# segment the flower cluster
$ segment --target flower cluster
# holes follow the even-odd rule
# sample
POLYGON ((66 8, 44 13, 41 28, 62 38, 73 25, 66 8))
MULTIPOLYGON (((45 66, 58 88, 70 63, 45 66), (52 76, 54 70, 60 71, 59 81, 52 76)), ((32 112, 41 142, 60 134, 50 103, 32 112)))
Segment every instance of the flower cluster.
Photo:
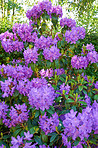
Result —
POLYGON ((18 134, 17 138, 13 137, 12 136, 12 141, 11 142, 12 146, 9 148, 20 148, 18 147, 27 148, 36 148, 37 143, 36 143, 32 145, 32 142, 28 142, 33 139, 31 139, 33 136, 33 134, 30 134, 29 130, 26 134, 26 132, 24 132, 24 136, 20 137, 18 134))
POLYGON ((89 63, 87 58, 88 57, 84 56, 85 57, 81 56, 80 57, 76 55, 74 56, 73 56, 71 60, 71 64, 73 68, 76 67, 74 68, 79 69, 80 67, 80 69, 84 68, 85 69, 88 65, 89 63))
POLYGON ((65 36, 65 40, 69 43, 70 41, 72 45, 74 43, 75 45, 77 40, 78 41, 80 39, 84 39, 85 37, 85 29, 82 27, 72 27, 71 31, 69 30, 66 31, 65 36))
POLYGON ((9 31, 4 32, 6 33, 2 33, 1 32, 0 37, 1 42, 3 39, 9 39, 13 40, 13 33, 9 33, 9 31))
POLYGON ((81 139, 82 142, 84 139, 84 137, 87 138, 89 137, 89 132, 90 134, 93 129, 96 133, 98 129, 97 121, 98 123, 97 113, 98 115, 98 103, 95 101, 92 106, 89 106, 82 110, 82 113, 80 113, 77 115, 76 116, 77 112, 78 111, 74 112, 75 111, 71 110, 70 113, 65 114, 65 118, 63 122, 64 128, 65 126, 64 133, 63 135, 62 133, 62 137, 64 145, 67 145, 68 147, 68 144, 71 145, 70 141, 69 144, 67 140, 68 137, 72 137, 73 141, 74 140, 78 137, 82 138, 81 139))
POLYGON ((52 62, 54 62, 52 61, 58 59, 61 55, 60 51, 56 46, 52 46, 49 50, 49 48, 45 48, 43 52, 44 57, 46 60, 50 60, 52 62))
POLYGON ((23 96, 28 96, 29 92, 33 85, 32 80, 31 82, 27 79, 26 78, 22 80, 19 80, 17 85, 16 88, 19 92, 19 93, 25 95, 23 96))
POLYGON ((38 88, 33 87, 29 93, 28 97, 30 98, 28 99, 30 104, 32 107, 36 107, 37 110, 40 109, 43 111, 46 109, 49 109, 50 105, 52 105, 55 98, 55 92, 52 86, 50 85, 51 86, 45 85, 43 86, 42 86, 38 88))
POLYGON ((5 93, 1 96, 4 98, 9 96, 10 94, 12 96, 16 88, 17 82, 18 81, 11 79, 13 78, 8 77, 7 81, 6 79, 5 81, 6 82, 0 81, 2 93, 3 92, 5 93))
POLYGON ((27 48, 27 50, 23 50, 25 51, 23 53, 26 64, 28 64, 32 62, 33 60, 33 63, 37 63, 35 62, 38 61, 38 56, 39 54, 37 52, 38 50, 35 46, 34 49, 27 48))
POLYGON ((16 66, 8 65, 2 65, 0 69, 4 68, 3 69, 3 71, 1 75, 8 75, 6 76, 11 77, 17 80, 18 80, 26 78, 30 78, 32 76, 33 70, 32 72, 31 68, 29 68, 24 65, 25 66, 19 65, 20 66, 14 65, 16 66))
POLYGON ((28 120, 29 116, 28 114, 29 110, 27 112, 27 106, 25 104, 25 103, 21 105, 20 104, 16 105, 18 104, 15 104, 15 109, 12 105, 11 108, 9 111, 10 111, 9 116, 9 118, 5 118, 3 119, 3 123, 10 128, 10 127, 15 126, 21 123, 23 123, 23 122, 28 120))
POLYGON ((32 30, 31 26, 28 26, 28 24, 21 24, 23 25, 19 24, 16 23, 13 27, 13 31, 20 37, 22 41, 27 42, 25 41, 30 42, 32 42, 32 35, 31 34, 32 30))
POLYGON ((90 64, 94 63, 97 63, 98 61, 98 53, 95 51, 90 51, 89 53, 88 51, 87 57, 88 61, 92 63, 90 64))
POLYGON ((94 47, 95 46, 91 44, 87 44, 86 48, 83 44, 82 51, 81 55, 84 55, 85 53, 85 56, 78 56, 76 55, 72 57, 71 62, 72 67, 76 67, 74 68, 79 69, 80 67, 80 69, 84 68, 85 69, 88 65, 90 61, 92 65, 92 63, 97 63, 98 61, 98 54, 95 50, 94 47))
POLYGON ((39 37, 41 38, 36 38, 35 42, 34 42, 36 47, 39 49, 40 48, 41 49, 48 48, 52 45, 53 45, 57 44, 57 40, 53 39, 55 40, 51 39, 53 38, 48 36, 47 38, 43 36, 39 37))
POLYGON ((40 72, 41 77, 48 77, 49 78, 53 76, 53 69, 51 68, 49 69, 46 70, 46 72, 43 68, 40 72))
POLYGON ((1 103, 0 101, 0 119, 3 118, 3 119, 6 118, 7 113, 8 109, 8 107, 3 100, 1 103))
POLYGON ((21 51, 24 49, 24 45, 23 42, 19 42, 18 40, 14 41, 13 41, 9 39, 3 39, 2 42, 1 42, 3 47, 6 52, 10 53, 14 51, 20 52, 21 51))
POLYGON ((62 12, 62 8, 59 4, 58 6, 53 6, 51 9, 51 15, 56 14, 56 16, 61 17, 62 17, 63 13, 62 12))
POLYGON ((76 26, 76 24, 75 20, 73 20, 70 18, 69 18, 65 17, 67 18, 62 18, 60 21, 60 26, 63 27, 66 25, 67 27, 71 28, 76 26))
POLYGON ((52 6, 52 3, 51 2, 47 0, 48 1, 43 1, 38 3, 38 5, 34 5, 32 9, 27 11, 26 15, 27 17, 28 18, 33 20, 37 20, 41 15, 42 17, 42 13, 43 14, 46 12, 51 18, 52 13, 53 14, 57 15, 57 17, 62 17, 62 7, 60 6, 52 6))
POLYGON ((40 128, 44 131, 46 135, 49 133, 51 133, 55 131, 56 131, 56 127, 59 125, 59 121, 57 113, 52 114, 52 117, 48 118, 46 115, 46 114, 45 112, 44 116, 40 117, 42 116, 39 116, 39 120, 40 128))

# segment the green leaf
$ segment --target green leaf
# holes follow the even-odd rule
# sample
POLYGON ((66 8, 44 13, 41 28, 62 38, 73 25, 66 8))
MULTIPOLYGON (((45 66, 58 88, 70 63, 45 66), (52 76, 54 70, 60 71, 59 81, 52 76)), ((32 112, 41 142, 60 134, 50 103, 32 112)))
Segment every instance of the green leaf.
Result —
POLYGON ((47 112, 51 114, 53 114, 54 113, 52 109, 48 109, 47 112))
POLYGON ((41 139, 41 136, 34 136, 35 141, 40 145, 44 144, 43 143, 41 139))
POLYGON ((87 105, 87 103, 83 101, 78 101, 78 103, 85 105, 87 105))
POLYGON ((94 100, 98 100, 98 95, 97 93, 94 97, 94 100))
POLYGON ((75 101, 73 99, 69 99, 65 102, 69 103, 73 103, 75 101))
POLYGON ((50 139, 50 142, 53 142, 57 136, 57 134, 55 132, 50 139))
POLYGON ((58 70, 59 66, 59 61, 57 60, 55 60, 55 66, 58 70))
POLYGON ((42 136, 42 141, 46 143, 48 142, 48 136, 44 134, 42 136))
POLYGON ((81 91, 83 90, 83 86, 80 86, 78 87, 80 92, 81 91))
POLYGON ((20 133, 22 129, 17 129, 13 134, 14 138, 15 137, 20 133))
POLYGON ((75 140, 74 145, 77 146, 79 142, 78 140, 75 140))
POLYGON ((35 126, 30 129, 30 133, 33 134, 38 133, 39 129, 39 127, 37 126, 35 126))
POLYGON ((40 114, 39 110, 38 109, 35 113, 35 118, 37 118, 40 114))

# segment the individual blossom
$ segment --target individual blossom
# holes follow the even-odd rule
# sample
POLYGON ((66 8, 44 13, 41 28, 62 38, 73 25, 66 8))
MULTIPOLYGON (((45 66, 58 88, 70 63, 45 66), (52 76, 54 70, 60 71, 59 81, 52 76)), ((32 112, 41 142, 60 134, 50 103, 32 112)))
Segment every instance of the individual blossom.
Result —
POLYGON ((28 98, 29 96, 29 104, 33 107, 31 108, 36 107, 37 110, 41 109, 43 112, 45 109, 49 109, 49 108, 54 102, 55 97, 55 93, 54 88, 50 85, 51 86, 45 85, 40 86, 42 87, 37 88, 33 87, 29 93, 28 98))
POLYGON ((56 46, 52 46, 49 50, 49 48, 45 48, 43 52, 44 57, 46 60, 50 60, 52 62, 54 62, 52 61, 58 59, 61 55, 60 51, 56 46))
POLYGON ((27 133, 26 132, 24 132, 24 136, 21 137, 18 135, 17 138, 14 137, 12 137, 11 145, 12 144, 11 148, 14 148, 15 147, 16 148, 22 147, 22 148, 36 148, 37 143, 32 144, 32 142, 29 142, 30 140, 33 140, 31 139, 33 136, 32 134, 31 135, 29 131, 27 133), (24 136, 26 136, 24 137, 24 136))
POLYGON ((98 81, 96 81, 95 86, 96 89, 98 89, 98 81))
POLYGON ((23 53, 26 64, 28 64, 32 62, 33 60, 33 63, 37 63, 35 62, 38 61, 38 56, 39 54, 37 52, 38 50, 35 46, 34 49, 27 48, 29 49, 23 51, 25 52, 23 53))
POLYGON ((44 116, 40 117, 42 116, 39 116, 39 124, 40 126, 39 127, 44 131, 46 135, 49 133, 51 133, 55 131, 56 131, 56 127, 59 125, 59 121, 57 113, 52 114, 52 117, 48 118, 46 115, 46 114, 45 112, 44 116))
POLYGON ((76 26, 76 24, 75 20, 73 20, 70 18, 64 17, 66 18, 62 18, 60 21, 60 26, 63 27, 66 25, 67 27, 71 28, 76 26))
POLYGON ((10 128, 10 127, 15 126, 21 123, 23 123, 28 120, 29 116, 28 114, 29 110, 27 110, 27 106, 25 104, 25 103, 21 105, 20 104, 16 105, 18 104, 15 104, 15 109, 12 105, 11 108, 9 111, 10 111, 9 116, 9 118, 4 119, 3 122, 4 124, 10 128))
POLYGON ((11 79, 13 78, 8 77, 7 81, 6 79, 5 82, 1 81, 0 80, 1 88, 1 89, 4 94, 3 93, 2 97, 8 97, 10 94, 12 96, 16 88, 17 82, 18 81, 11 79))
POLYGON ((24 136, 25 136, 24 140, 33 140, 31 139, 33 136, 33 134, 30 134, 29 130, 26 134, 26 132, 24 132, 24 136))

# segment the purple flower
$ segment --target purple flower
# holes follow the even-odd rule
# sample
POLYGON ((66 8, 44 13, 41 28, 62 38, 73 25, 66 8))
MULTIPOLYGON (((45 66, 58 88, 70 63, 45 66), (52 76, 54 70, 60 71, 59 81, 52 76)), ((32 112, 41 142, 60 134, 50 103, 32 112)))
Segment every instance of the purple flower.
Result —
POLYGON ((69 18, 65 17, 67 18, 62 18, 60 21, 60 26, 63 27, 66 25, 67 26, 71 28, 76 26, 76 24, 75 20, 73 20, 70 18, 69 18))
POLYGON ((89 51, 94 51, 95 50, 94 45, 93 46, 91 42, 90 44, 88 44, 86 45, 86 49, 89 51))
POLYGON ((25 103, 21 105, 20 104, 16 105, 18 104, 15 104, 15 109, 12 105, 11 107, 9 115, 11 117, 7 119, 8 118, 3 119, 3 123, 10 128, 10 127, 15 126, 18 124, 22 123, 28 120, 29 116, 28 114, 29 110, 27 112, 27 106, 25 104, 25 103))
POLYGON ((23 53, 26 64, 28 64, 32 62, 33 60, 33 63, 37 63, 35 62, 38 61, 38 56, 39 54, 37 52, 38 50, 35 46, 34 49, 29 49, 29 48, 26 50, 24 50, 24 53, 23 53))
POLYGON ((53 69, 51 68, 49 69, 46 70, 46 72, 43 68, 40 72, 41 76, 44 77, 48 77, 49 78, 53 76, 53 69))
POLYGON ((86 56, 83 57, 83 56, 78 57, 76 54, 75 56, 73 56, 71 60, 71 64, 73 68, 76 67, 74 68, 79 69, 80 67, 80 69, 84 68, 85 69, 88 65, 89 64, 88 60, 86 56))
POLYGON ((43 52, 44 57, 46 60, 50 60, 52 62, 54 62, 52 61, 58 59, 61 55, 61 54, 58 48, 54 46, 53 46, 49 49, 50 48, 45 48, 43 52))
POLYGON ((6 146, 2 144, 0 147, 1 148, 6 148, 6 146))
POLYGON ((70 87, 67 83, 66 87, 64 82, 60 87, 60 91, 62 94, 64 89, 66 91, 65 94, 68 94, 70 90, 70 87))
POLYGON ((98 89, 98 81, 96 81, 95 86, 96 89, 98 89))
POLYGON ((92 63, 90 64, 94 63, 97 63, 98 61, 98 55, 96 51, 90 51, 92 52, 88 52, 87 57, 88 61, 92 63))
POLYGON ((60 75, 65 74, 65 70, 62 68, 58 69, 56 69, 54 70, 54 74, 57 73, 55 74, 60 75))
POLYGON ((10 147, 13 148, 15 148, 13 147, 18 148, 19 148, 19 145, 20 147, 23 143, 23 137, 20 137, 18 134, 17 139, 13 137, 12 138, 11 144, 14 145, 10 147))
POLYGON ((0 120, 1 118, 5 119, 7 114, 8 108, 9 106, 6 105, 4 101, 0 102, 0 120))
POLYGON ((29 130, 26 134, 26 132, 24 132, 25 138, 23 139, 28 140, 33 140, 31 139, 33 136, 33 134, 30 134, 29 130))
POLYGON ((48 118, 46 115, 46 114, 45 112, 44 116, 40 117, 42 116, 39 116, 39 120, 40 128, 44 131, 46 135, 49 133, 51 133, 55 131, 56 131, 56 127, 59 125, 59 121, 57 113, 52 114, 52 117, 48 118))
POLYGON ((3 92, 5 93, 1 96, 3 97, 8 97, 10 94, 12 96, 16 88, 17 82, 15 79, 13 82, 12 78, 8 77, 8 80, 5 80, 5 82, 1 81, 0 80, 1 86, 2 93, 3 92))
POLYGON ((46 109, 49 109, 50 105, 52 105, 54 101, 55 97, 55 93, 53 88, 50 84, 50 86, 46 85, 44 85, 38 88, 33 87, 29 93, 28 98, 29 96, 29 103, 32 107, 36 107, 37 111, 39 108, 43 111, 46 109))
POLYGON ((24 45, 23 42, 19 42, 18 40, 14 41, 13 41, 9 39, 4 40, 6 39, 2 40, 2 42, 1 43, 5 51, 9 53, 15 51, 19 52, 23 50, 21 49, 24 49, 24 45))

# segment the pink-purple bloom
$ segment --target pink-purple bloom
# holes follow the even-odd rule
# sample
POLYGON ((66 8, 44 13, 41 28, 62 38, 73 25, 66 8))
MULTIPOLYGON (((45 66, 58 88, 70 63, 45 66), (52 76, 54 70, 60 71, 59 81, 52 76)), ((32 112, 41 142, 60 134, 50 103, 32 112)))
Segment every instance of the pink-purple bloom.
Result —
POLYGON ((49 133, 51 133, 55 131, 56 131, 56 127, 59 125, 59 121, 57 113, 52 114, 52 117, 48 118, 45 112, 44 116, 40 117, 42 116, 39 116, 39 120, 40 128, 44 131, 46 135, 49 133))

